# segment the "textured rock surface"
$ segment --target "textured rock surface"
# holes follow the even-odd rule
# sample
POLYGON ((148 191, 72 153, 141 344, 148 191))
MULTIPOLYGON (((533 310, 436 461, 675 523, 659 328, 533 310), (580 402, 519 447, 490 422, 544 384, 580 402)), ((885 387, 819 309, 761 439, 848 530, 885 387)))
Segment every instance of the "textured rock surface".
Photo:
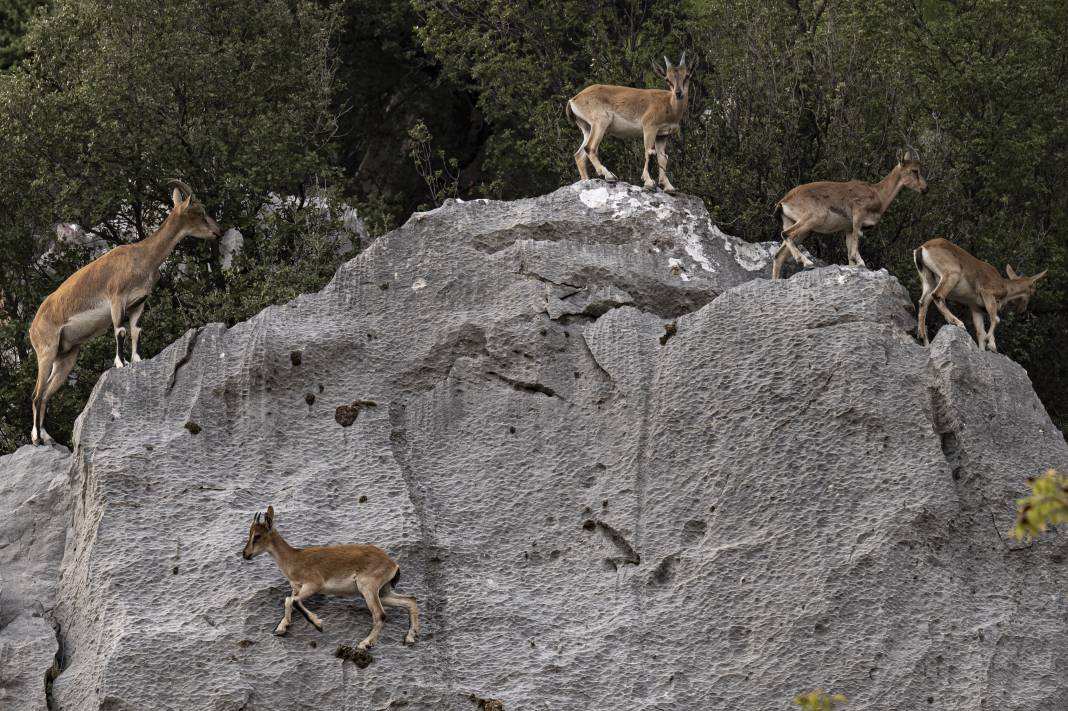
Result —
POLYGON ((63 552, 67 518, 64 509, 69 453, 65 448, 25 447, 17 452, 0 458, 0 709, 46 710, 46 676, 59 652, 57 638, 50 619, 55 603, 55 588, 63 552))
POLYGON ((505 709, 785 709, 792 693, 819 686, 845 692, 853 709, 1058 709, 1068 707, 1064 541, 1053 536, 1029 548, 1004 541, 1025 475, 1068 463, 1068 449, 1035 397, 1023 370, 1001 355, 979 352, 965 332, 943 327, 929 351, 914 343, 908 295, 887 273, 832 267, 766 282, 768 246, 742 244, 712 228, 699 201, 590 182, 530 201, 452 204, 414 218, 341 269, 330 286, 227 330, 217 324, 192 332, 154 359, 103 375, 79 423, 70 490, 71 520, 59 589, 65 668, 53 686, 55 709, 477 709, 497 699, 505 709), (399 588, 420 598, 424 632, 415 648, 403 648, 404 614, 394 609, 366 670, 334 658, 334 647, 360 640, 371 624, 363 603, 316 597, 310 604, 325 621, 322 635, 297 617, 287 638, 272 637, 288 587, 269 558, 240 559, 250 515, 271 502, 291 543, 373 542, 389 550, 403 566, 399 588))

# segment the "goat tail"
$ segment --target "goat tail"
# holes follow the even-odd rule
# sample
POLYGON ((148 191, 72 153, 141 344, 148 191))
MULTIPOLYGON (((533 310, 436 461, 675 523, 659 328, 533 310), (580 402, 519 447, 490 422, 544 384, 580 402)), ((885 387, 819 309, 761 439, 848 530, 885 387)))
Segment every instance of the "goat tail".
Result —
POLYGON ((925 265, 923 261, 923 254, 922 252, 923 248, 922 246, 915 249, 913 253, 915 265, 918 271, 922 275, 925 271, 925 265))
POLYGON ((574 125, 578 125, 577 124, 575 116, 571 107, 571 102, 569 98, 565 103, 565 115, 570 123, 574 125))
POLYGON ((398 566, 396 571, 390 581, 391 586, 395 587, 399 580, 401 571, 400 567, 398 566))

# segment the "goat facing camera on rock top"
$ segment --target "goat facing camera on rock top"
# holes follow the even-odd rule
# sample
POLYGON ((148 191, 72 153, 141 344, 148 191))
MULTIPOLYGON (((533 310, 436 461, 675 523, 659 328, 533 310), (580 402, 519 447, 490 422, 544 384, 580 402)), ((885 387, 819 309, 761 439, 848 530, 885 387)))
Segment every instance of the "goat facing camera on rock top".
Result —
POLYGON ((565 106, 565 115, 583 132, 583 140, 574 157, 582 180, 588 180, 587 159, 604 179, 611 182, 617 177, 600 162, 598 151, 602 139, 606 136, 625 138, 643 138, 645 159, 642 177, 645 189, 652 189, 656 186, 649 172, 650 157, 656 156, 659 169, 659 185, 666 192, 676 192, 667 176, 666 144, 668 137, 677 131, 687 108, 689 84, 697 62, 687 66, 684 52, 678 64, 674 67, 665 56, 663 67, 653 66, 656 73, 670 85, 670 90, 646 89, 608 85, 591 85, 570 99, 565 106))
POLYGON ((323 621, 305 607, 304 600, 317 593, 337 596, 362 595, 372 614, 373 626, 369 635, 357 645, 357 649, 366 650, 375 644, 385 624, 383 606, 404 608, 408 610, 410 626, 405 639, 405 644, 414 644, 418 630, 418 612, 415 598, 395 593, 392 588, 399 578, 400 567, 385 551, 373 545, 348 544, 297 549, 290 546, 273 525, 274 513, 273 506, 269 506, 265 514, 255 513, 242 555, 247 561, 265 552, 270 554, 291 585, 291 595, 286 597, 283 617, 275 629, 275 635, 284 635, 289 629, 294 604, 321 633, 323 621))

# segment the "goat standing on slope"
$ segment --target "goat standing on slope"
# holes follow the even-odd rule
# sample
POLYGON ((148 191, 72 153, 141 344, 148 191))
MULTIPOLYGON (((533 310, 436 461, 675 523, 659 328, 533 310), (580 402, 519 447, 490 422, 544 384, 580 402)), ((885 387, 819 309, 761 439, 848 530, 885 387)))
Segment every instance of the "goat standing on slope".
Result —
POLYGON ((1026 310, 1030 299, 1035 294, 1035 283, 1046 275, 1046 270, 1031 277, 1019 277, 1010 265, 1005 268, 1009 279, 1003 278, 992 265, 975 257, 960 247, 944 239, 939 238, 928 241, 914 251, 914 259, 923 287, 918 318, 918 332, 925 346, 929 344, 926 327, 927 310, 932 300, 949 323, 965 328, 964 323, 949 310, 944 301, 948 299, 970 308, 979 348, 997 352, 994 331, 1000 319, 997 313, 1007 305, 1019 312, 1026 310), (983 310, 990 320, 989 330, 984 329, 983 310))
POLYGON ((606 181, 615 181, 616 177, 599 161, 598 150, 602 139, 607 135, 623 138, 644 138, 645 160, 642 176, 645 188, 650 189, 656 187, 649 173, 650 158, 655 155, 659 166, 659 185, 666 192, 676 192, 667 176, 666 142, 668 137, 677 131, 688 104, 688 87, 696 65, 687 66, 684 52, 677 66, 673 67, 665 56, 665 68, 654 67, 657 73, 671 86, 670 90, 641 89, 609 85, 591 85, 570 99, 565 106, 565 114, 582 132, 584 137, 575 157, 581 180, 588 180, 587 158, 606 181))
POLYGON ((400 567, 383 549, 370 545, 352 544, 293 549, 273 526, 274 510, 269 505, 266 514, 254 516, 243 552, 244 559, 249 560, 265 552, 270 554, 291 585, 291 595, 285 598, 284 615, 275 630, 275 635, 285 635, 291 623, 292 611, 294 604, 318 630, 322 631, 322 621, 304 606, 303 601, 317 593, 339 596, 361 594, 372 614, 373 626, 369 635, 359 643, 358 649, 367 650, 377 641, 385 624, 383 606, 402 607, 408 610, 410 626, 405 639, 405 644, 414 644, 418 630, 418 612, 415 597, 396 594, 391 587, 399 579, 400 567))
POLYGON ((921 173, 922 165, 912 151, 903 152, 899 150, 897 154, 897 164, 883 180, 875 184, 860 181, 838 182, 815 182, 799 186, 788 192, 776 206, 782 213, 782 230, 783 242, 774 256, 771 279, 779 279, 785 259, 791 255, 806 268, 812 268, 815 264, 796 247, 809 233, 830 234, 846 232, 849 266, 866 266, 859 253, 858 244, 864 228, 875 227, 902 187, 907 187, 922 194, 927 192, 927 184, 921 173))
POLYGON ((115 366, 120 368, 127 364, 122 354, 127 330, 121 324, 128 319, 133 363, 139 361, 138 344, 141 331, 138 325, 147 298, 160 278, 159 268, 184 236, 193 236, 206 239, 218 239, 222 230, 184 182, 171 180, 173 209, 158 230, 140 242, 118 246, 75 272, 42 302, 30 327, 29 336, 37 357, 38 375, 32 401, 33 412, 32 443, 37 444, 52 441, 43 427, 47 402, 64 383, 75 363, 81 346, 112 327, 116 345, 115 366))

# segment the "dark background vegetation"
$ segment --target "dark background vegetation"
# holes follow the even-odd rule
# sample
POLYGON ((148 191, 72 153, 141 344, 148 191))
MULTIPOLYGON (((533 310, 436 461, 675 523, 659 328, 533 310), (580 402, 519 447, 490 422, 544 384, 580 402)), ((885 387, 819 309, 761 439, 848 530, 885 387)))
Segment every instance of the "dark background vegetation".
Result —
MULTIPOLYGON (((1000 349, 1024 365, 1057 424, 1068 427, 1068 367, 1061 356, 1068 344, 1068 161, 1068 4, 1039 0, 543 0, 344 0, 340 2, 201 0, 0 0, 0 453, 27 442, 35 362, 26 333, 40 300, 90 256, 85 248, 55 245, 55 223, 78 223, 109 246, 141 238, 166 214, 166 179, 177 175, 191 183, 222 225, 242 229, 246 249, 230 269, 220 269, 217 246, 191 240, 174 254, 145 314, 142 353, 152 356, 187 329, 212 321, 238 322, 268 305, 320 287, 351 253, 327 240, 340 211, 314 208, 305 199, 356 205, 374 235, 398 225, 413 211, 455 196, 512 198, 544 193, 578 178, 572 158, 580 134, 563 119, 563 101, 590 82, 658 86, 651 64, 685 51, 701 60, 683 130, 669 145, 672 180, 680 190, 700 195, 724 230, 755 242, 777 237, 771 206, 790 186, 816 179, 880 179, 892 166, 895 148, 907 144, 919 149, 932 190, 924 197, 904 192, 860 246, 869 267, 887 267, 917 296, 911 249, 932 236, 945 236, 1002 269, 1007 262, 1025 274, 1050 269, 1028 314, 1006 317, 998 332, 1000 349), (297 196, 291 206, 263 216, 270 194, 297 196)), ((50 409, 50 431, 64 442, 98 374, 111 365, 113 341, 103 337, 83 351, 73 382, 56 396, 50 409)), ((601 154, 622 178, 637 182, 641 146, 610 140, 601 154)), ((842 239, 810 237, 809 248, 826 260, 844 261, 842 239)))

